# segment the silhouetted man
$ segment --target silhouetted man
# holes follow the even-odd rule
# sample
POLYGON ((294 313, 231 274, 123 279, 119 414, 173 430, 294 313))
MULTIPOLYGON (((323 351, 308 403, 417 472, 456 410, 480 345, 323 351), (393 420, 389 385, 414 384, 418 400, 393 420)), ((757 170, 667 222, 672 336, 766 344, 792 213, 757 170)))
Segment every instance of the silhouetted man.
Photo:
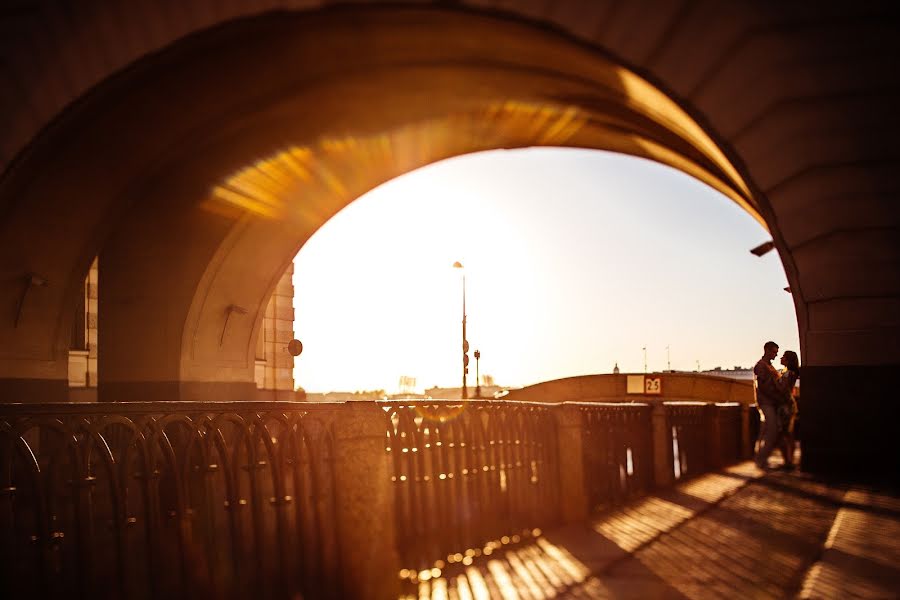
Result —
POLYGON ((755 461, 758 467, 767 470, 769 456, 775 447, 779 431, 777 408, 779 400, 779 391, 776 384, 778 374, 771 362, 777 355, 779 347, 775 342, 769 341, 764 344, 764 354, 754 367, 754 375, 757 406, 761 414, 759 445, 755 461))

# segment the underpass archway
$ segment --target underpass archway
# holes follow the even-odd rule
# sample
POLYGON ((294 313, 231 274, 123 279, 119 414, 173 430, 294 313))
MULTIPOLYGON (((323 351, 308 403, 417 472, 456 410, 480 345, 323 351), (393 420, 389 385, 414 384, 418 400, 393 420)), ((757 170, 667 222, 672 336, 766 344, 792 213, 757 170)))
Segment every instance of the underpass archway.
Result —
MULTIPOLYGON (((489 148, 558 145, 606 149, 652 158, 702 179, 758 216, 772 234, 794 291, 808 386, 825 412, 839 412, 843 393, 863 393, 840 382, 862 382, 874 394, 894 377, 900 356, 895 315, 900 291, 900 249, 894 241, 898 222, 892 171, 897 158, 883 134, 897 123, 886 117, 894 94, 873 77, 896 40, 887 4, 852 10, 836 6, 817 19, 792 9, 742 7, 703 15, 719 26, 705 25, 698 11, 586 10, 543 18, 524 8, 520 14, 425 8, 347 8, 295 14, 273 13, 209 28, 216 19, 156 38, 156 52, 120 70, 94 68, 95 86, 62 112, 43 109, 19 123, 5 150, 8 163, 1 183, 3 302, 22 316, 0 330, 4 397, 56 398, 65 381, 64 352, 71 325, 71 306, 87 267, 98 252, 104 267, 101 384, 107 399, 236 399, 252 386, 253 349, 265 301, 299 244, 341 206, 386 179, 441 158, 489 148), (308 201, 299 212, 282 211, 275 220, 263 214, 288 196, 308 201), (697 54, 701 39, 724 51, 720 58, 697 54), (51 285, 33 291, 22 274, 36 273, 51 285), (800 66, 777 61, 783 55, 796 56, 800 66), (628 22, 645 25, 630 38, 628 22)), ((837 459, 829 449, 841 419, 822 418, 820 456, 837 459)), ((861 419, 857 431, 873 426, 871 419, 861 419)))

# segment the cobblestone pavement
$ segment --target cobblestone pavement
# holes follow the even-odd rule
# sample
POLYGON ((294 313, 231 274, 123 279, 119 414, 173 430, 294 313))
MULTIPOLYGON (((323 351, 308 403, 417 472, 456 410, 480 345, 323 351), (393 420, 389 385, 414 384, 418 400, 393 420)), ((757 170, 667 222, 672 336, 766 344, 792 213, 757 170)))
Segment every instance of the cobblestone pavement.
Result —
POLYGON ((534 541, 480 558, 465 568, 419 583, 405 598, 536 600, 548 598, 598 599, 833 598, 900 598, 900 497, 861 488, 827 485, 801 473, 775 472, 764 473, 748 462, 717 473, 705 475, 653 496, 640 499, 620 509, 595 516, 590 522, 546 532, 534 541))

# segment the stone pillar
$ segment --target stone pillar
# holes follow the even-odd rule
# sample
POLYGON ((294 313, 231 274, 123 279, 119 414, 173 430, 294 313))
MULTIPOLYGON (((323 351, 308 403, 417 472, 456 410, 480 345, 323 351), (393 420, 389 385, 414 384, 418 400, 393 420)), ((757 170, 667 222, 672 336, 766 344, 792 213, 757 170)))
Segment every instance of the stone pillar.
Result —
POLYGON ((750 430, 750 410, 757 410, 746 404, 741 403, 741 414, 741 458, 748 459, 752 458, 754 450, 754 444, 755 440, 751 439, 750 430))
POLYGON ((705 417, 705 421, 707 425, 707 469, 712 470, 719 468, 724 464, 722 457, 720 428, 721 430, 720 411, 716 403, 710 402, 704 407, 705 417))
POLYGON ((672 485, 674 481, 674 472, 672 451, 672 440, 666 412, 666 408, 663 402, 659 402, 653 405, 651 420, 652 418, 654 473, 654 483, 657 488, 663 488, 672 485))
POLYGON ((338 412, 334 425, 335 455, 334 469, 336 489, 336 512, 344 586, 338 596, 351 598, 370 599, 396 598, 399 593, 399 557, 396 547, 396 517, 394 492, 391 481, 391 466, 385 449, 386 419, 384 411, 374 404, 359 402, 351 402, 338 412))
POLYGON ((85 295, 85 346, 88 351, 86 381, 88 387, 96 388, 98 383, 98 334, 99 320, 98 316, 99 308, 99 268, 98 259, 94 258, 86 278, 85 295))
POLYGON ((900 453, 897 448, 897 441, 900 437, 900 404, 897 400, 896 386, 900 378, 900 365, 881 365, 877 366, 804 366, 802 370, 798 418, 803 470, 821 476, 893 486, 900 485, 900 453))
POLYGON ((577 406, 562 404, 554 410, 557 426, 557 462, 559 471, 560 509, 560 517, 563 523, 571 523, 583 521, 589 516, 589 506, 585 480, 586 475, 584 466, 583 449, 583 428, 581 412, 577 406))
POLYGON ((78 305, 73 326, 71 346, 68 355, 68 364, 69 402, 95 402, 97 397, 98 343, 98 259, 94 258, 85 278, 82 293, 78 305))
POLYGON ((293 375, 294 357, 287 352, 287 344, 294 336, 294 311, 293 307, 294 291, 292 280, 294 269, 292 261, 280 279, 267 304, 257 341, 255 368, 255 380, 257 388, 264 391, 257 395, 258 399, 285 400, 296 400, 293 375))

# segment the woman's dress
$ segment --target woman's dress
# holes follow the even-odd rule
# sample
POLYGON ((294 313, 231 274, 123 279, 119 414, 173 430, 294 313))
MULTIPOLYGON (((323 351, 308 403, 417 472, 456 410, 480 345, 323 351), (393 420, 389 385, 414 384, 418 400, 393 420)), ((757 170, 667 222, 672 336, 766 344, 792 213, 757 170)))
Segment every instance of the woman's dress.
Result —
POLYGON ((776 383, 777 386, 782 395, 782 399, 777 408, 780 433, 793 433, 794 426, 797 413, 797 407, 793 392, 798 376, 796 372, 789 370, 784 370, 780 375, 776 383))

